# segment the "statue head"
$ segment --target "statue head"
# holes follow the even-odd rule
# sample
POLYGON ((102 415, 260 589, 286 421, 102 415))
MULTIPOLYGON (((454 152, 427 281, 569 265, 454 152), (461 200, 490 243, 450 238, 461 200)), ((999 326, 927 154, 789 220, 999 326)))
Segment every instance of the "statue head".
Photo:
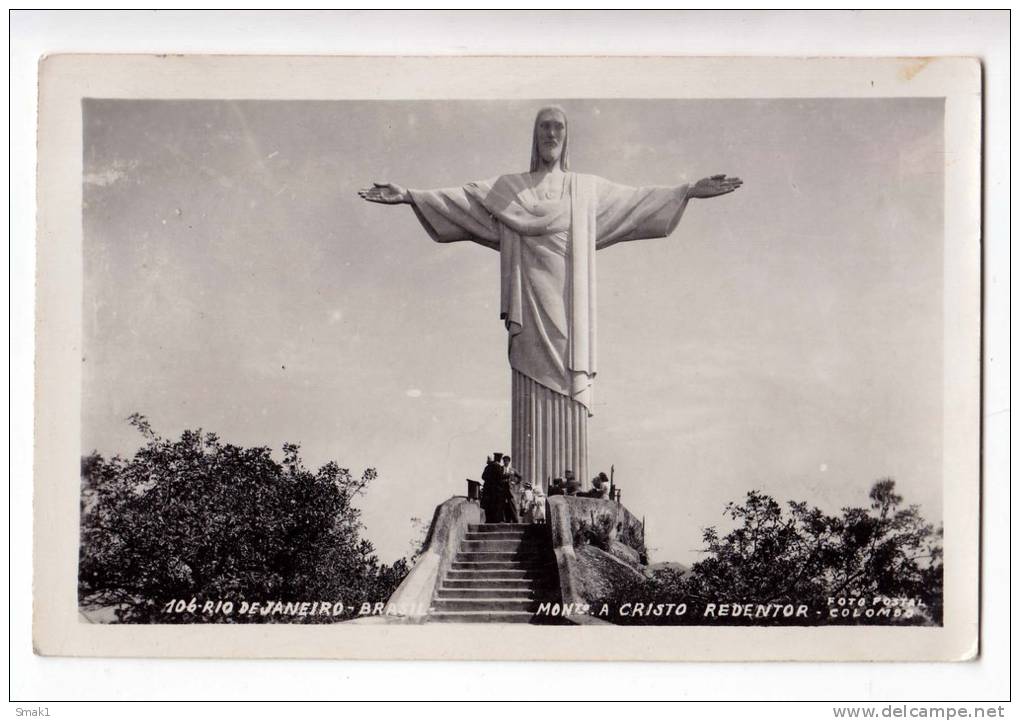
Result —
POLYGON ((533 132, 533 144, 530 171, 534 172, 544 165, 553 165, 558 162, 560 168, 565 171, 569 168, 567 149, 567 117, 565 112, 561 107, 553 105, 541 108, 536 115, 533 132))

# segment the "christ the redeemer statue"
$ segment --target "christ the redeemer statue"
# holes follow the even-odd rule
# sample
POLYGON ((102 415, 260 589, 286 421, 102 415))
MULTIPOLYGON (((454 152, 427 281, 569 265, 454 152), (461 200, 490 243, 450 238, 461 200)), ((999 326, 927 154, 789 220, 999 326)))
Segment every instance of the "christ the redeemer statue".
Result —
POLYGON ((624 241, 668 236, 676 227, 690 199, 714 197, 735 191, 743 181, 723 175, 710 176, 695 183, 668 187, 627 187, 590 175, 568 172, 568 126, 565 112, 556 106, 540 109, 535 120, 530 172, 503 176, 454 188, 415 191, 390 183, 375 183, 358 194, 367 201, 388 204, 410 204, 429 235, 437 242, 472 241, 500 252, 501 284, 500 314, 509 335, 509 359, 512 372, 511 456, 523 479, 547 488, 549 480, 571 469, 584 486, 588 487, 588 451, 587 420, 592 414, 592 386, 596 371, 596 251, 624 241))

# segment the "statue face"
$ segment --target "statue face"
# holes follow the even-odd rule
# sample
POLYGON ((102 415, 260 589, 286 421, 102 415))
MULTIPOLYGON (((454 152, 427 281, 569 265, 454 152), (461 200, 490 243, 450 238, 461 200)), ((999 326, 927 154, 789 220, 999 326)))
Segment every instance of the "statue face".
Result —
POLYGON ((536 130, 540 157, 547 164, 552 164, 560 159, 566 137, 566 119, 559 111, 553 110, 542 111, 536 122, 536 130))

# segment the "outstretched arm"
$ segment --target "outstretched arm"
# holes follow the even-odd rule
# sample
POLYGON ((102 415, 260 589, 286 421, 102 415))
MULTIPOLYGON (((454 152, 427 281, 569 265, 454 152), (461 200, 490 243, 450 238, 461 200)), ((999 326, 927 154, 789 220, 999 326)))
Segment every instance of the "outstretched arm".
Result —
POLYGON ((684 212, 689 201, 694 198, 710 198, 733 192, 742 185, 742 180, 724 175, 713 175, 693 183, 676 186, 661 186, 633 187, 616 184, 601 178, 596 178, 597 202, 596 227, 597 231, 596 248, 601 250, 617 243, 641 239, 666 237, 673 232, 684 212))
POLYGON ((419 220, 432 239, 438 242, 451 242, 469 240, 494 249, 499 249, 499 233, 497 224, 490 214, 473 193, 468 192, 467 187, 432 190, 413 190, 391 183, 374 182, 372 186, 359 190, 358 195, 366 201, 389 205, 410 204, 419 220))

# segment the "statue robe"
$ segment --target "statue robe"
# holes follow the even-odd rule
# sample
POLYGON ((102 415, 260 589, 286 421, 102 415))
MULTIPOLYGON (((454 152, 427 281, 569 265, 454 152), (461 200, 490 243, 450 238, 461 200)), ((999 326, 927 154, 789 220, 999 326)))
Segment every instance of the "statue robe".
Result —
POLYGON ((592 413, 592 386, 596 371, 596 296, 595 251, 626 241, 667 236, 675 229, 689 199, 689 186, 637 188, 619 185, 595 176, 567 172, 560 198, 540 198, 534 188, 542 176, 526 173, 502 176, 456 188, 410 192, 415 213, 432 239, 438 242, 472 241, 500 251, 501 315, 509 334, 509 359, 512 370, 511 456, 525 480, 547 489, 549 480, 572 469, 584 489, 588 486, 587 419, 592 413))

